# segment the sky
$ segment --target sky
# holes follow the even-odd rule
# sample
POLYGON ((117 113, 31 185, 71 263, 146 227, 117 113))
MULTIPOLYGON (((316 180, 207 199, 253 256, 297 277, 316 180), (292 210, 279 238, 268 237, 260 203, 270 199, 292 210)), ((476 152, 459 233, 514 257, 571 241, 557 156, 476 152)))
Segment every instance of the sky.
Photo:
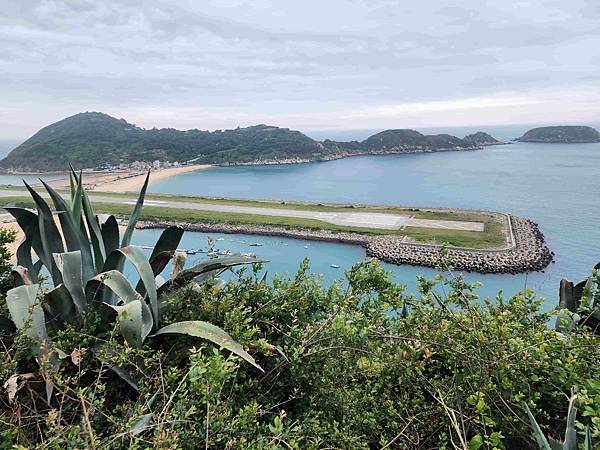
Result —
POLYGON ((275 0, 191 0, 134 2, 130 0, 3 0, 0 9, 0 138, 25 138, 49 124, 82 111, 101 111, 146 128, 157 127, 223 129, 263 123, 303 130, 400 128, 516 124, 520 123, 581 124, 600 122, 600 0, 465 0, 455 1, 433 0, 275 0))

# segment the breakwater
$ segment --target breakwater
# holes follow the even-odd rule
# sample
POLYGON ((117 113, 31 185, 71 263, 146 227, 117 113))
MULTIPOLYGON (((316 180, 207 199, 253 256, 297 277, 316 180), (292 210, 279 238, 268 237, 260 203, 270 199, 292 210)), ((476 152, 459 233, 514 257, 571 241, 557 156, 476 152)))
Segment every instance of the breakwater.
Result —
MULTIPOLYGON (((406 242, 401 236, 391 235, 381 235, 377 236, 351 232, 341 232, 311 229, 300 229, 263 225, 215 223, 189 223, 159 220, 155 219, 138 223, 138 228, 163 228, 174 225, 180 226, 189 231, 278 236, 290 238, 313 240, 361 245, 365 248, 367 255, 389 263, 400 265, 404 264, 429 267, 436 267, 442 258, 441 245, 406 242)), ((512 274, 544 270, 553 260, 553 254, 546 245, 543 235, 535 223, 527 219, 506 215, 509 234, 509 244, 503 248, 487 249, 473 249, 454 247, 447 247, 447 260, 455 269, 486 274, 512 274)))

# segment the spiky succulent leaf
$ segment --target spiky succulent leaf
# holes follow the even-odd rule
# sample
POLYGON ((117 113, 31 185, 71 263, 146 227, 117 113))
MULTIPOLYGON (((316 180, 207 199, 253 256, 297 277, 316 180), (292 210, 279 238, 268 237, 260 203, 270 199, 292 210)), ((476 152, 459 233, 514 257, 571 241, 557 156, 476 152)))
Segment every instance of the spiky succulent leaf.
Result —
POLYGON ((78 325, 80 322, 81 316, 69 291, 64 284, 60 284, 46 294, 46 302, 50 309, 52 315, 51 322, 55 322, 59 329, 63 323, 69 323, 73 325, 78 325))
POLYGON ((52 261, 46 257, 43 247, 39 229, 39 220, 37 214, 27 209, 14 207, 5 207, 4 209, 13 216, 24 233, 26 242, 23 247, 19 247, 20 251, 17 252, 17 263, 25 267, 31 262, 31 248, 35 252, 43 263, 48 269, 51 265, 52 261), (29 248, 29 256, 26 255, 29 248))
POLYGON ((119 248, 119 228, 118 223, 116 219, 113 215, 109 215, 101 221, 101 231, 104 242, 105 250, 107 256, 113 251, 119 248))
POLYGON ((61 274, 56 266, 52 257, 52 253, 60 253, 64 252, 62 237, 54 221, 54 217, 48 205, 42 197, 28 184, 25 181, 24 184, 30 193, 36 205, 38 212, 38 217, 39 231, 41 238, 43 250, 46 258, 51 265, 47 267, 51 274, 54 285, 55 287, 62 282, 61 274))
POLYGON ((60 221, 68 252, 81 251, 82 269, 84 278, 87 279, 94 275, 94 265, 88 237, 81 232, 80 219, 75 219, 66 201, 50 186, 41 179, 43 184, 50 196, 55 206, 55 210, 59 212, 58 216, 60 221))
POLYGON ((130 261, 135 268, 141 280, 145 287, 150 303, 153 318, 155 323, 159 323, 157 290, 156 287, 155 278, 152 269, 141 248, 136 246, 129 246, 120 248, 112 252, 107 259, 105 265, 106 270, 120 270, 123 264, 123 257, 130 261))
POLYGON ((549 443, 532 413, 527 404, 525 404, 525 408, 530 421, 534 436, 541 450, 553 450, 549 443))
POLYGON ((229 268, 240 265, 246 264, 261 263, 266 261, 254 258, 238 256, 233 256, 227 257, 206 260, 188 269, 184 270, 173 280, 168 281, 159 289, 159 295, 171 289, 181 286, 204 274, 210 274, 211 277, 229 268))
POLYGON ((254 366, 262 371, 262 369, 256 362, 253 357, 246 352, 241 345, 232 338, 227 332, 216 326, 207 322, 201 321, 183 321, 168 325, 158 330, 153 336, 165 334, 182 334, 202 338, 214 343, 226 349, 239 356, 254 366))
POLYGON ((147 319, 143 316, 151 314, 150 313, 142 300, 136 300, 121 306, 108 305, 118 313, 120 327, 121 333, 127 343, 132 346, 138 348, 142 346, 144 341, 150 330, 146 327, 147 319))
POLYGON ((11 318, 17 329, 21 330, 27 335, 38 342, 42 342, 48 338, 45 321, 44 313, 38 298, 39 284, 32 284, 30 285, 23 285, 9 290, 6 297, 6 302, 11 318))
MULTIPOLYGON (((83 273, 82 264, 83 266, 82 253, 78 251, 53 254, 57 266, 62 273, 63 283, 70 294, 77 310, 80 315, 87 306, 87 302, 84 290, 84 280, 90 278, 83 273)), ((88 263, 92 264, 91 259, 88 263)), ((88 273, 90 268, 87 269, 88 273)))
POLYGON ((22 266, 18 265, 11 272, 14 281, 15 287, 24 285, 28 285, 33 284, 29 273, 28 269, 22 266))
POLYGON ((150 174, 150 169, 147 174, 146 178, 133 211, 129 218, 127 227, 124 233, 123 238, 121 243, 121 247, 125 247, 129 245, 137 222, 141 214, 146 191, 149 182, 150 174))
MULTIPOLYGON (((106 259, 106 252, 100 227, 97 218, 85 189, 82 189, 82 203, 85 219, 90 236, 94 253, 94 257, 96 273, 101 273, 104 269, 104 263, 106 259)), ((82 183, 81 177, 79 182, 82 183)))

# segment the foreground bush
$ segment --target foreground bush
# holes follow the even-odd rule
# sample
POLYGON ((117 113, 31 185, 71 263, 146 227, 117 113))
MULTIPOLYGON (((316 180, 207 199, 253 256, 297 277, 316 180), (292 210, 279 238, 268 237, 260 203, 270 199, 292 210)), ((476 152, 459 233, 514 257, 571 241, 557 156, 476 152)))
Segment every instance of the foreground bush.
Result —
POLYGON ((0 403, 0 448, 11 448, 12 444, 41 448, 417 448, 537 448, 524 407, 526 403, 547 437, 562 436, 572 388, 577 395, 578 417, 576 427, 582 435, 587 424, 596 443, 600 437, 600 339, 585 328, 576 325, 568 334, 557 333, 549 324, 550 314, 540 311, 541 300, 528 293, 482 301, 462 279, 419 280, 420 296, 406 296, 375 261, 359 263, 346 274, 347 280, 327 288, 303 266, 293 279, 276 278, 269 284, 259 277, 258 267, 238 271, 239 276, 221 288, 183 288, 166 301, 178 305, 164 314, 164 323, 203 319, 223 328, 254 355, 264 373, 237 357, 184 336, 164 340, 159 336, 141 350, 125 345, 117 330, 103 338, 102 348, 108 349, 101 362, 88 351, 99 344, 86 329, 67 328, 52 338, 70 360, 54 378, 56 396, 46 403, 43 378, 30 357, 26 336, 2 337, 0 376, 5 386, 0 403), (108 369, 114 365, 138 374, 135 380, 139 393, 108 369))

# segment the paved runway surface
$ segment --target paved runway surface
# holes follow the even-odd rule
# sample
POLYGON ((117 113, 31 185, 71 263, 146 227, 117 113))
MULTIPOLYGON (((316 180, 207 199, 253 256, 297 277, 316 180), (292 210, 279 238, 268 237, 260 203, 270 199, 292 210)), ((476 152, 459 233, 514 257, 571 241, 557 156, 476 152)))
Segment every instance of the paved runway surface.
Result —
MULTIPOLYGON (((485 224, 478 222, 451 221, 424 219, 418 219, 405 215, 381 213, 357 212, 320 212, 290 209, 269 208, 244 206, 181 201, 146 200, 144 205, 229 213, 235 213, 281 217, 289 217, 318 220, 329 223, 342 226, 398 230, 406 226, 471 231, 483 231, 485 224)), ((136 200, 132 198, 121 198, 106 196, 98 195, 89 195, 92 201, 106 203, 116 203, 135 204, 136 200)), ((0 197, 25 195, 26 191, 6 190, 0 190, 0 197)))

